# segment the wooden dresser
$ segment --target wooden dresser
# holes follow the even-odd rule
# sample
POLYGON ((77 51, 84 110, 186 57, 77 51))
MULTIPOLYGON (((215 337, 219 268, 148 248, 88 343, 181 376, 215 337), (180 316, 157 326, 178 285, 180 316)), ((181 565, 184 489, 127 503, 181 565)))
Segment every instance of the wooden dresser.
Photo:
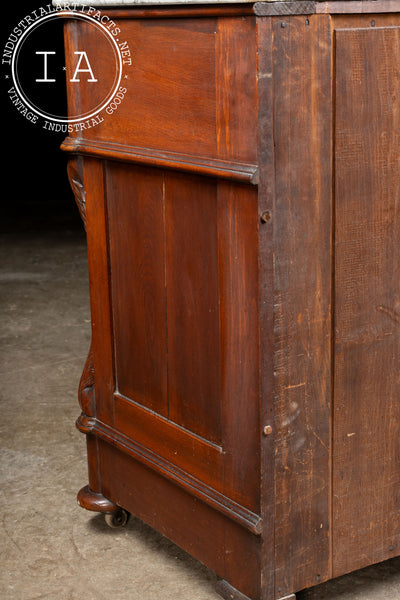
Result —
MULTIPOLYGON (((220 578, 217 591, 226 599, 272 600, 294 598, 296 591, 400 554, 400 0, 376 0, 146 4, 91 1, 125 49, 126 63, 112 109, 97 112, 98 123, 72 129, 63 146, 69 157, 69 175, 87 230, 93 340, 78 392, 82 411, 76 425, 87 435, 89 483, 77 496, 82 507, 106 513, 110 524, 124 523, 125 510, 145 521, 215 571, 220 578)), ((108 56, 90 22, 73 18, 65 23, 66 54, 71 74, 76 54, 84 48, 98 82, 114 81, 108 56)), ((68 78, 69 114, 90 113, 96 88, 83 77, 80 85, 68 78)))

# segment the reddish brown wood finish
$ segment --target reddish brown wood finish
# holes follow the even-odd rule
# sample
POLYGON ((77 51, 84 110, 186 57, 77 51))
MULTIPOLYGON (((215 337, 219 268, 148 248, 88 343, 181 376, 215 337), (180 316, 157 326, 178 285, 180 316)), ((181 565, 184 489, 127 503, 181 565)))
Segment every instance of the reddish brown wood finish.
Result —
POLYGON ((274 278, 275 314, 274 324, 275 342, 274 355, 275 463, 275 579, 277 588, 286 594, 315 584, 329 577, 330 419, 331 372, 331 121, 332 108, 331 91, 331 37, 329 17, 322 16, 306 24, 304 17, 286 17, 284 29, 280 18, 273 21, 275 48, 274 74, 275 204, 273 211, 275 264, 274 278))
POLYGON ((163 174, 148 168, 132 167, 120 163, 110 164, 106 172, 106 184, 108 204, 110 246, 110 266, 112 274, 112 299, 114 310, 114 336, 116 384, 119 393, 164 416, 168 417, 167 392, 167 366, 165 360, 167 349, 167 337, 165 315, 166 305, 164 253, 163 174))
POLYGON ((400 94, 400 76, 393 72, 393 57, 398 57, 400 50, 400 27, 344 29, 336 32, 336 191, 335 264, 336 279, 335 308, 336 340, 334 420, 334 485, 333 524, 335 552, 334 571, 337 575, 398 554, 400 539, 400 517, 398 507, 400 449, 399 445, 400 409, 398 400, 400 360, 399 306, 400 300, 398 243, 400 232, 399 198, 400 138, 400 114, 395 98, 400 94))
POLYGON ((275 521, 271 517, 275 510, 275 464, 271 458, 274 453, 274 369, 270 367, 274 349, 274 338, 273 334, 274 320, 274 241, 273 237, 274 223, 275 173, 275 159, 273 114, 274 98, 272 74, 273 70, 273 37, 272 33, 273 21, 269 19, 259 19, 258 24, 258 83, 259 103, 258 107, 259 139, 259 163, 262 167, 258 189, 260 222, 259 233, 259 320, 263 325, 260 334, 260 409, 262 428, 267 427, 269 435, 261 435, 261 459, 262 463, 260 493, 263 524, 262 549, 262 580, 264 584, 265 598, 274 597, 275 581, 274 563, 275 559, 275 521))
MULTIPOLYGON (((400 553, 400 527, 397 502, 400 487, 399 382, 400 339, 398 330, 400 217, 398 209, 400 57, 400 6, 398 0, 261 3, 243 6, 133 8, 109 10, 129 41, 134 58, 124 102, 103 124, 70 136, 62 147, 71 154, 70 179, 87 228, 93 340, 79 390, 82 413, 76 425, 88 436, 89 488, 80 493, 89 508, 122 506, 150 524, 217 572, 221 579, 217 590, 224 598, 262 600, 293 598, 296 591, 400 553)), ((88 25, 72 22, 65 27, 67 56, 84 43, 88 53, 97 52, 96 68, 107 70, 106 54, 88 25)), ((90 106, 93 97, 83 83, 80 93, 69 85, 68 98, 71 115, 90 106)))

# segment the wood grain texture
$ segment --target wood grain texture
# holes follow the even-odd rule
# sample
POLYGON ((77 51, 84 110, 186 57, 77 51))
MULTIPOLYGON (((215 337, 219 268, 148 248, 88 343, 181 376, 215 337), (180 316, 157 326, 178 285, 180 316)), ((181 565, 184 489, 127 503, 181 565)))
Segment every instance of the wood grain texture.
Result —
POLYGON ((275 344, 274 359, 275 391, 275 593, 278 597, 317 583, 329 577, 330 483, 331 309, 331 39, 329 17, 311 18, 308 26, 302 17, 286 18, 286 28, 282 28, 280 18, 273 22, 274 48, 273 72, 275 97, 274 104, 275 173, 274 238, 274 284, 275 292, 274 325, 275 344))
POLYGON ((221 415, 225 457, 224 470, 224 493, 258 514, 260 509, 260 443, 259 335, 258 274, 258 222, 257 189, 252 186, 236 185, 221 181, 218 187, 218 235, 219 257, 220 323, 220 337, 219 342, 221 363, 220 382, 221 415))
POLYGON ((215 45, 216 67, 216 114, 217 154, 219 158, 227 160, 238 160, 250 162, 257 162, 257 120, 254 118, 257 104, 256 73, 256 22, 254 18, 246 18, 241 19, 233 18, 218 19, 215 45), (235 94, 231 93, 235 88, 235 94))
POLYGON ((185 18, 208 17, 232 17, 253 16, 253 3, 224 4, 218 4, 214 3, 212 4, 159 5, 161 4, 149 6, 143 5, 130 6, 129 8, 118 7, 107 7, 107 14, 113 19, 130 19, 134 18, 141 19, 185 18))
POLYGON ((118 506, 106 498, 100 493, 92 491, 89 486, 86 486, 80 490, 77 497, 79 505, 87 510, 96 512, 109 513, 115 512, 118 510, 118 506))
MULTIPOLYGON (((400 118, 400 14, 395 1, 291 2, 286 11, 304 10, 301 15, 283 14, 288 3, 268 3, 268 10, 282 10, 274 17, 250 17, 242 7, 210 7, 200 19, 199 7, 179 8, 117 10, 135 52, 131 93, 111 121, 68 139, 63 146, 72 156, 82 154, 83 173, 70 172, 81 212, 86 211, 93 332, 93 369, 82 377, 91 394, 77 427, 87 435, 90 489, 142 518, 219 573, 221 595, 254 600, 291 599, 296 591, 400 553, 398 500, 400 452, 398 392, 400 359, 399 216, 400 118)), ((96 49, 91 32, 80 25, 66 26, 66 47, 69 54, 80 44, 96 49)), ((69 91, 71 111, 90 104, 89 90, 69 91)))
MULTIPOLYGON (((257 162, 257 122, 253 117, 256 104, 256 40, 255 17, 242 18, 160 19, 134 19, 118 22, 134 58, 127 80, 122 81, 126 91, 124 100, 112 116, 104 115, 104 122, 83 132, 86 140, 105 140, 109 143, 121 143, 138 148, 178 153, 191 157, 204 157, 246 163, 257 162), (238 90, 234 97, 230 92, 231 86, 238 90)), ((69 92, 71 109, 86 111, 95 103, 86 84, 76 84, 75 94, 69 92)), ((97 36, 88 28, 81 28, 88 54, 97 56, 97 36)), ((76 50, 80 42, 72 26, 67 37, 69 54, 76 50)), ((98 73, 110 71, 101 53, 96 62, 98 73)), ((82 133, 73 133, 73 137, 82 137, 82 133)))
POLYGON ((257 305, 258 263, 257 231, 258 225, 256 188, 215 180, 107 162, 106 176, 112 299, 114 354, 117 393, 114 400, 115 428, 160 455, 254 512, 259 513, 259 472, 258 311, 257 305), (169 427, 159 416, 170 421, 169 427))
POLYGON ((152 470, 136 461, 110 444, 100 441, 100 458, 103 468, 103 494, 147 523, 216 572, 221 577, 230 581, 232 585, 253 600, 260 598, 260 538, 251 533, 222 514, 152 470), (126 485, 127 481, 134 482, 134 485, 126 485), (125 477, 121 478, 119 473, 124 473, 125 477))
MULTIPOLYGON (((128 44, 133 58, 128 77, 123 86, 126 90, 125 99, 111 117, 105 115, 104 122, 97 126, 84 132, 87 139, 106 139, 111 142, 125 142, 134 146, 206 156, 215 156, 216 141, 215 120, 216 101, 215 92, 215 53, 214 46, 216 19, 208 18, 197 20, 174 19, 162 20, 127 20, 120 24, 116 21, 128 44), (194 63, 198 68, 192 69, 194 63)), ((96 38, 93 32, 81 30, 85 38, 85 49, 89 56, 96 53, 96 38)), ((86 93, 86 88, 82 85, 76 91, 80 98, 81 107, 84 111, 92 100, 86 93)), ((101 68, 106 71, 111 67, 104 63, 101 68)))
POLYGON ((120 393, 164 416, 168 415, 167 366, 166 362, 167 344, 167 333, 165 317, 166 308, 163 197, 163 176, 161 172, 139 167, 133 168, 119 163, 108 163, 106 170, 106 185, 109 220, 110 256, 115 364, 116 387, 120 393))
POLYGON ((369 14, 392 13, 400 12, 400 0, 328 0, 330 1, 316 3, 316 13, 337 14, 369 14))
POLYGON ((178 175, 167 174, 165 178, 166 268, 169 373, 168 377, 169 395, 169 418, 174 422, 216 443, 221 441, 221 428, 219 393, 220 387, 220 358, 219 347, 216 341, 219 337, 218 245, 217 230, 217 189, 215 181, 178 175))
POLYGON ((371 16, 371 14, 353 14, 350 21, 348 16, 343 14, 335 14, 332 18, 332 23, 334 30, 345 29, 355 29, 362 28, 366 29, 382 27, 392 27, 400 25, 400 11, 393 14, 384 12, 380 13, 376 13, 371 16))
POLYGON ((177 426, 140 407, 133 405, 128 399, 115 396, 117 429, 106 425, 95 419, 77 419, 80 430, 88 435, 88 439, 103 440, 170 481, 181 488, 257 536, 262 532, 262 517, 219 492, 219 484, 213 484, 219 472, 218 466, 223 457, 221 452, 211 444, 183 430, 178 430, 177 426), (166 439, 165 448, 161 442, 162 435, 166 439), (179 464, 184 464, 184 469, 180 468, 179 464), (155 441, 155 435, 160 436, 155 441), (210 476, 210 466, 213 470, 210 476), (209 483, 203 483, 203 479, 209 483), (193 470, 189 471, 191 465, 193 470))
POLYGON ((95 414, 101 420, 109 424, 113 424, 113 411, 109 401, 110 396, 113 392, 115 386, 113 366, 113 330, 111 316, 111 302, 109 286, 108 233, 108 217, 105 197, 103 164, 95 159, 85 159, 84 164, 84 177, 86 213, 86 228, 88 248, 88 266, 89 272, 92 330, 93 367, 95 374, 95 389, 96 407, 95 414))
POLYGON ((334 519, 333 540, 335 549, 334 574, 339 575, 350 570, 383 560, 398 553, 400 541, 400 519, 398 507, 398 492, 400 485, 400 410, 399 405, 400 337, 399 326, 400 289, 398 275, 400 267, 398 244, 400 233, 400 216, 398 202, 400 194, 399 170, 400 166, 400 111, 396 100, 400 94, 400 28, 337 30, 336 35, 336 261, 335 325, 336 329, 335 350, 334 475, 334 519))
POLYGON ((260 423, 262 429, 266 426, 272 426, 272 432, 269 436, 261 435, 261 506, 263 522, 262 557, 263 579, 266 597, 274 597, 275 577, 275 549, 274 545, 275 533, 275 522, 274 518, 275 506, 275 462, 274 395, 274 373, 271 367, 271 357, 274 351, 273 325, 274 321, 274 242, 275 170, 273 56, 272 19, 258 19, 258 99, 259 155, 260 175, 258 201, 258 215, 268 214, 270 218, 265 223, 260 220, 259 231, 259 307, 260 331, 259 337, 260 349, 260 392, 261 396, 260 423))
POLYGON ((296 0, 288 0, 290 1, 262 2, 258 2, 254 4, 254 13, 259 16, 311 15, 314 14, 344 14, 348 15, 353 14, 367 14, 394 13, 400 11, 400 0, 296 0))
POLYGON ((245 183, 258 184, 258 167, 257 162, 251 163, 246 163, 235 161, 215 159, 184 154, 137 147, 130 145, 100 140, 90 140, 67 137, 62 144, 62 150, 73 154, 79 153, 80 155, 93 156, 98 158, 151 167, 163 168, 180 172, 218 178, 245 183))

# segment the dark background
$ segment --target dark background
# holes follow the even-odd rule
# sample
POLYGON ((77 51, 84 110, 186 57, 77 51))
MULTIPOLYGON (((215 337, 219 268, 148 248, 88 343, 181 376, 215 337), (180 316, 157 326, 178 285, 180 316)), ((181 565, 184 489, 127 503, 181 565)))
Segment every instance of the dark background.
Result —
MULTIPOLYGON (((76 226, 81 222, 67 178, 66 169, 67 156, 59 149, 66 134, 57 134, 43 129, 41 124, 33 124, 18 112, 8 97, 8 90, 13 84, 12 80, 5 80, 5 68, 1 65, 1 80, 0 101, 3 138, 2 143, 3 197, 1 205, 1 216, 0 220, 2 228, 23 227, 28 223, 37 228, 52 226, 76 226)), ((8 37, 19 21, 35 9, 47 6, 52 0, 43 1, 37 0, 33 1, 19 0, 14 2, 7 2, 2 10, 0 37, 1 56, 8 37)), ((66 99, 61 97, 65 92, 58 87, 53 93, 55 107, 66 99)), ((51 47, 53 41, 50 39, 45 42, 51 47)))

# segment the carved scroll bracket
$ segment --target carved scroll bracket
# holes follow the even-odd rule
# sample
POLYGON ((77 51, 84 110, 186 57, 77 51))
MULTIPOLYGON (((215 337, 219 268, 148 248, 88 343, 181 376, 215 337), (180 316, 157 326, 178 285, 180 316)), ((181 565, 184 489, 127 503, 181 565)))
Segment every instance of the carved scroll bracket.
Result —
POLYGON ((85 230, 86 232, 86 214, 85 193, 83 181, 83 162, 81 158, 76 156, 69 159, 67 167, 67 172, 70 185, 74 195, 85 230))
MULTIPOLYGON (((78 391, 78 396, 79 404, 83 414, 87 417, 95 417, 94 377, 94 368, 92 342, 91 342, 89 351, 80 381, 78 391)), ((85 230, 86 232, 86 213, 85 192, 83 180, 83 158, 74 156, 68 160, 67 172, 70 185, 74 195, 85 230)))

